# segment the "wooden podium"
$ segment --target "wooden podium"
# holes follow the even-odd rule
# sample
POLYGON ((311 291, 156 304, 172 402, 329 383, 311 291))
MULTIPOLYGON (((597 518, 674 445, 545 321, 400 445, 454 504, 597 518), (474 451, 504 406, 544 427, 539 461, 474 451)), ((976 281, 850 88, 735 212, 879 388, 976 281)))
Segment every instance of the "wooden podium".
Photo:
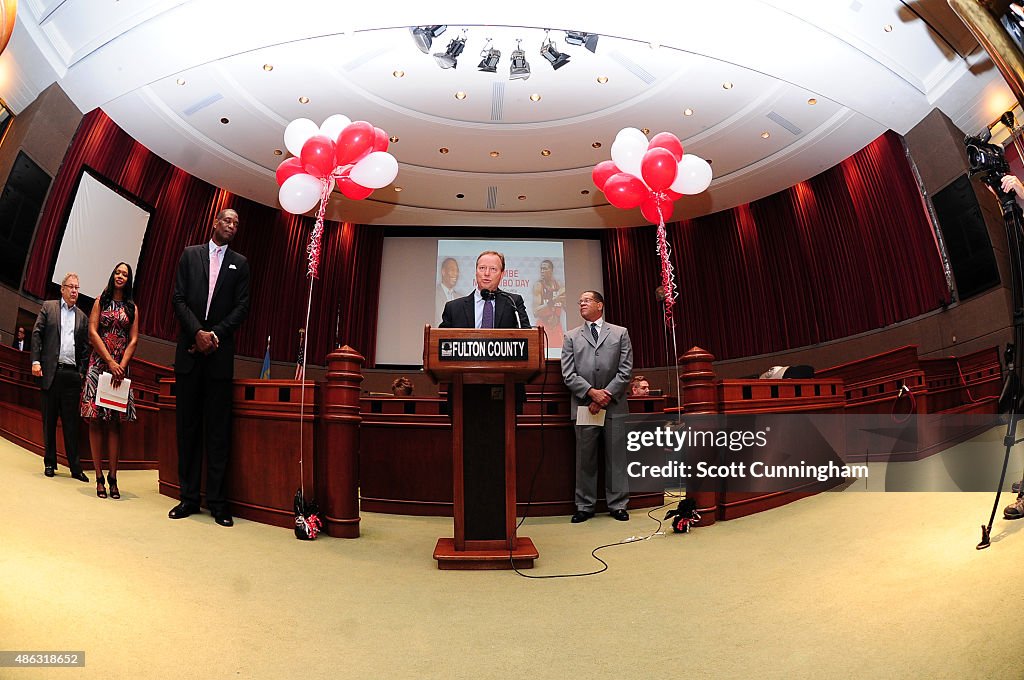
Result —
POLYGON ((450 379, 450 404, 452 421, 454 538, 439 538, 433 554, 439 569, 478 570, 520 568, 531 568, 539 554, 530 538, 516 537, 516 383, 528 380, 542 370, 542 329, 461 329, 431 328, 428 324, 424 332, 424 371, 436 382, 450 379))

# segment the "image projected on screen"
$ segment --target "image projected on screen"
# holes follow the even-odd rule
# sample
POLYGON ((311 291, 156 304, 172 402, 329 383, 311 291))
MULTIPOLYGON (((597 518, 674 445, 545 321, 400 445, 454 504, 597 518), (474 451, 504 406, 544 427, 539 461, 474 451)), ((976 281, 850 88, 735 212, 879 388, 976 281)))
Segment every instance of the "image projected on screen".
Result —
POLYGON ((92 298, 98 297, 107 283, 110 273, 118 262, 126 262, 131 266, 138 281, 137 265, 151 213, 106 186, 88 172, 83 172, 60 246, 53 274, 53 282, 59 284, 66 272, 78 272, 82 294, 92 298))
POLYGON ((565 310, 566 295, 565 284, 565 261, 562 241, 522 241, 438 240, 435 273, 435 323, 440 323, 444 307, 447 302, 472 294, 475 289, 475 266, 477 255, 491 249, 505 256, 505 271, 499 288, 508 292, 521 295, 526 303, 531 323, 544 328, 547 338, 547 358, 559 358, 567 321, 565 310))

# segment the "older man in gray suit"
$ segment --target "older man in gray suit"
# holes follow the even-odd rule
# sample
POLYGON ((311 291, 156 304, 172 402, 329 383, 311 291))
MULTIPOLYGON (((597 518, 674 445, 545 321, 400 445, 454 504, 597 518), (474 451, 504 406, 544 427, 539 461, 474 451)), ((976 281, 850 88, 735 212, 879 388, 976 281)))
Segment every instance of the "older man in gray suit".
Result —
POLYGON ((76 273, 67 273, 61 281, 61 299, 43 302, 32 331, 31 345, 32 375, 39 379, 41 389, 44 450, 44 475, 53 478, 57 466, 56 449, 56 428, 58 416, 62 422, 65 450, 72 477, 83 482, 90 481, 81 468, 78 448, 79 404, 82 387, 82 379, 88 354, 88 317, 77 305, 79 293, 79 280, 76 273))
POLYGON ((626 507, 629 499, 626 466, 625 430, 628 413, 627 393, 633 362, 632 347, 627 329, 607 322, 603 319, 604 299, 598 291, 584 291, 579 298, 580 313, 586 323, 568 332, 564 338, 561 359, 563 379, 571 394, 571 418, 576 422, 579 409, 583 407, 594 416, 605 410, 604 425, 576 425, 576 479, 575 502, 578 511, 570 518, 573 523, 583 522, 594 516, 597 499, 598 442, 603 439, 605 452, 605 496, 611 516, 616 520, 627 521, 629 517, 626 507))

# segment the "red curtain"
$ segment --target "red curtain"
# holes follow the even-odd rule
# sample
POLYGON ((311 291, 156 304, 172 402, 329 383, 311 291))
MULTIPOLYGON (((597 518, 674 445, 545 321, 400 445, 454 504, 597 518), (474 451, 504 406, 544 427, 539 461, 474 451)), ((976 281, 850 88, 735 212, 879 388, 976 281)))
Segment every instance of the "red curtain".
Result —
MULTIPOLYGON (((306 272, 306 246, 315 220, 304 216, 295 216, 215 188, 164 161, 133 140, 99 109, 85 116, 60 169, 43 212, 26 277, 25 291, 45 298, 60 235, 82 167, 86 165, 155 209, 140 257, 136 287, 142 333, 173 341, 178 327, 170 303, 177 261, 184 247, 208 240, 216 212, 229 206, 239 213, 240 227, 233 246, 250 260, 251 313, 238 334, 237 350, 240 355, 263 357, 269 335, 273 360, 295 361, 298 345, 297 330, 304 325, 309 288, 306 272)), ((338 340, 358 350, 373 366, 382 243, 381 230, 355 224, 326 222, 319 277, 314 284, 307 353, 309 362, 323 365, 327 353, 334 346, 336 321, 341 310, 338 340)))
MULTIPOLYGON (((819 343, 890 325, 948 304, 950 298, 930 222, 899 136, 890 131, 834 168, 784 191, 735 209, 667 225, 680 297, 674 310, 678 353, 697 344, 721 359, 756 355, 819 343)), ((630 327, 638 366, 664 365, 670 361, 653 294, 660 277, 653 227, 610 230, 602 237, 610 320, 630 327)))

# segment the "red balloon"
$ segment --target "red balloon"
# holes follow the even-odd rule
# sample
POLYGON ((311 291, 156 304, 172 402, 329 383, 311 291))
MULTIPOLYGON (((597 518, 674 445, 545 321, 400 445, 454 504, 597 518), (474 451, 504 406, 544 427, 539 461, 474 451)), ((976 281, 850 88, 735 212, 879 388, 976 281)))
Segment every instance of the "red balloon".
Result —
POLYGON ((662 200, 651 194, 641 205, 641 211, 645 219, 655 224, 659 224, 663 221, 667 222, 671 217, 674 206, 674 202, 666 200, 662 200))
POLYGON ((296 174, 305 172, 301 159, 298 157, 293 157, 285 160, 279 165, 276 171, 276 180, 280 187, 288 178, 296 174))
POLYGON ((306 141, 301 151, 300 158, 305 172, 319 179, 329 176, 334 168, 335 144, 328 137, 321 135, 315 135, 306 141))
POLYGON ((683 147, 679 139, 673 133, 667 132, 661 132, 654 136, 649 143, 648 149, 659 148, 663 148, 671 152, 677 162, 683 157, 683 147))
POLYGON ((605 184, 610 177, 615 174, 621 172, 612 160, 607 160, 599 163, 592 169, 592 178, 595 184, 600 190, 604 191, 605 184))
POLYGON ((389 144, 389 139, 387 133, 380 128, 374 127, 375 138, 372 150, 375 151, 387 151, 389 144))
POLYGON ((673 202, 682 198, 683 194, 674 191, 669 188, 665 188, 662 193, 663 193, 667 196, 669 200, 673 202))
POLYGON ((337 187, 345 197, 355 200, 362 200, 369 196, 373 191, 373 189, 361 186, 353 180, 346 176, 337 178, 337 187))
POLYGON ((339 134, 335 159, 337 165, 343 165, 354 163, 373 150, 375 139, 375 129, 370 123, 363 121, 357 121, 350 124, 339 134))
POLYGON ((621 209, 630 209, 638 207, 648 195, 649 191, 642 181, 629 173, 620 172, 611 176, 606 182, 603 190, 608 201, 614 206, 621 209))
POLYGON ((646 151, 641 163, 641 173, 646 184, 654 191, 661 191, 671 186, 675 180, 678 169, 678 163, 670 151, 660 147, 646 151))

